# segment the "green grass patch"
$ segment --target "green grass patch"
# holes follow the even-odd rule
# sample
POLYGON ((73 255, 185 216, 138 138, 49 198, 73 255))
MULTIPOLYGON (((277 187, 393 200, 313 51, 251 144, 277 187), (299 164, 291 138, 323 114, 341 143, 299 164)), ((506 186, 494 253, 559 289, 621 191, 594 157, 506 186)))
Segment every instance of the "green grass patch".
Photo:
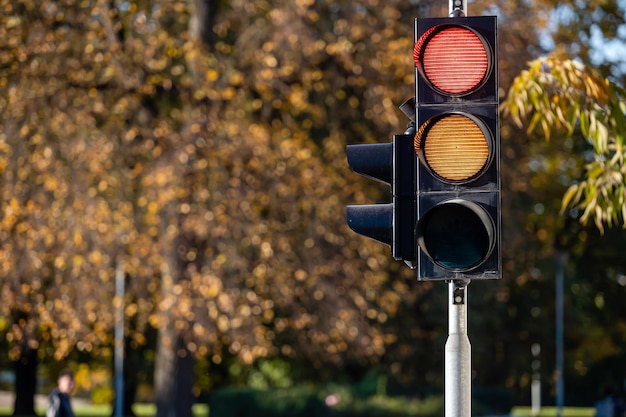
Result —
MULTIPOLYGON (((594 408, 590 407, 563 407, 563 417, 593 417, 594 413, 594 408)), ((531 407, 514 407, 511 411, 511 415, 515 417, 532 417, 531 407)), ((556 407, 542 407, 537 417, 555 417, 557 413, 556 407)))
POLYGON ((443 397, 437 396, 433 396, 423 399, 415 399, 403 397, 390 397, 378 395, 374 395, 363 399, 356 398, 344 409, 348 414, 374 416, 417 416, 421 415, 426 416, 439 415, 443 415, 444 406, 443 397))
MULTIPOLYGON (((111 417, 112 413, 112 407, 108 405, 82 405, 73 407, 76 417, 111 417)), ((136 413, 137 417, 152 417, 156 415, 156 405, 148 403, 138 403, 133 405, 133 411, 136 413)), ((208 406, 205 404, 196 404, 192 406, 192 411, 195 417, 208 417, 208 406)), ((13 411, 13 408, 9 406, 0 406, 0 417, 11 416, 13 411)), ((45 416, 45 408, 37 407, 35 411, 40 416, 45 416)))

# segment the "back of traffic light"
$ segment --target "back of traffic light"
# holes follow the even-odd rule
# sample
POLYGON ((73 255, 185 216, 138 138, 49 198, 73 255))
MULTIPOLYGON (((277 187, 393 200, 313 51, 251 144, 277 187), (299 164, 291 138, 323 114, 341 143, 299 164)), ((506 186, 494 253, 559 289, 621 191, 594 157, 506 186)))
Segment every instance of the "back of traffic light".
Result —
POLYGON ((392 142, 387 143, 348 145, 346 149, 348 163, 352 170, 366 177, 385 183, 391 187, 392 197, 391 203, 347 206, 346 216, 348 225, 356 232, 385 244, 391 247, 393 257, 397 260, 404 260, 406 264, 414 268, 415 260, 415 235, 416 193, 415 178, 416 159, 413 147, 414 137, 410 134, 394 135, 392 142))
POLYGON ((501 277, 499 135, 496 24, 496 17, 416 18, 414 56, 416 79, 416 99, 415 118, 417 129, 414 139, 414 148, 419 161, 416 167, 416 238, 417 277, 421 280, 497 279, 501 277))

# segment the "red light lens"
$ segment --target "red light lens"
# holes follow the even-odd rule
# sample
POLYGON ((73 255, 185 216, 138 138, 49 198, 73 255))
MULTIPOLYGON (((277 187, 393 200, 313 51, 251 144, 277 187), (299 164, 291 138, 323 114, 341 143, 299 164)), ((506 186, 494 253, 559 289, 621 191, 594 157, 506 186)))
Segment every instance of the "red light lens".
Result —
POLYGON ((414 49, 414 58, 416 66, 424 78, 435 88, 445 94, 454 95, 461 95, 470 93, 482 85, 490 72, 490 56, 486 44, 480 36, 472 30, 463 26, 447 25, 440 25, 432 28, 424 33, 417 42, 414 49))

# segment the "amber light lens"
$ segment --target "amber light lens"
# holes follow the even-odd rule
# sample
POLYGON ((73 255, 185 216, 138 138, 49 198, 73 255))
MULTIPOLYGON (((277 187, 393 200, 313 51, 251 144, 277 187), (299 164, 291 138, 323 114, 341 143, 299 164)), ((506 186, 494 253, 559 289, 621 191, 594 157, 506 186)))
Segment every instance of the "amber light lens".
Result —
POLYGON ((432 86, 445 94, 456 95, 468 94, 480 87, 489 74, 491 64, 487 45, 479 35, 466 27, 441 25, 432 28, 421 36, 414 48, 414 58, 416 66, 432 86))
POLYGON ((486 128, 479 126, 475 120, 462 114, 446 114, 446 115, 428 120, 419 128, 414 140, 415 150, 424 160, 433 173, 445 181, 452 182, 462 182, 470 180, 480 174, 488 164, 490 153, 490 139, 487 135, 486 128))

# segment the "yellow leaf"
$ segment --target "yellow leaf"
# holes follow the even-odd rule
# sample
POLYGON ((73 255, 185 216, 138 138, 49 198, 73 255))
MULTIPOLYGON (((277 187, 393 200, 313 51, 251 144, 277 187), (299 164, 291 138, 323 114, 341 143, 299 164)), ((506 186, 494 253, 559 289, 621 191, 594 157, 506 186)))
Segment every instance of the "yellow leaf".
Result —
POLYGON ((218 71, 214 69, 209 69, 206 73, 206 80, 212 82, 217 80, 219 76, 219 75, 218 71))

